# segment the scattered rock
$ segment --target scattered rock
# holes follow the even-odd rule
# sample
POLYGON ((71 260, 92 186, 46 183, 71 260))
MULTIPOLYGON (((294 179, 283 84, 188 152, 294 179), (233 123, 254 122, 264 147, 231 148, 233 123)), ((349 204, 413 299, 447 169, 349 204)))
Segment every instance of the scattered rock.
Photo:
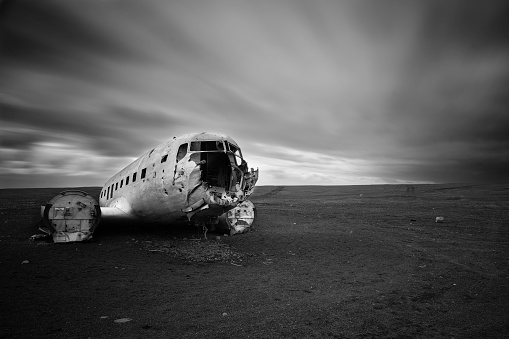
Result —
POLYGON ((443 223, 444 221, 444 217, 438 216, 440 217, 436 217, 435 220, 436 223, 443 223))
POLYGON ((115 323, 124 323, 128 322, 132 320, 131 318, 122 318, 114 320, 115 323))
POLYGON ((43 240, 49 238, 49 235, 47 234, 35 234, 30 237, 31 242, 32 241, 39 240, 43 240))
POLYGON ((27 264, 30 262, 28 260, 24 260, 24 262, 23 260, 21 264, 27 264))

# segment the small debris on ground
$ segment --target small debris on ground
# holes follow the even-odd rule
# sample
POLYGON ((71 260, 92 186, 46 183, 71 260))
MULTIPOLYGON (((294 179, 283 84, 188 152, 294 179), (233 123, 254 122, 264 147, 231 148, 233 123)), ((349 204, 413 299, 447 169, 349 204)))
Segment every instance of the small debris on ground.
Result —
POLYGON ((35 234, 30 237, 30 241, 41 240, 51 239, 49 234, 45 234, 37 233, 39 234, 35 234))
POLYGON ((30 262, 27 260, 25 260, 20 263, 22 264, 27 264, 30 262))
POLYGON ((167 253, 168 254, 181 259, 192 262, 227 262, 234 263, 238 261, 242 261, 243 254, 236 252, 226 244, 218 241, 200 241, 203 239, 181 239, 179 240, 167 240, 155 241, 151 243, 145 243, 144 249, 153 252, 167 253))
POLYGON ((115 323, 124 323, 128 322, 132 320, 131 318, 122 318, 114 320, 115 323))

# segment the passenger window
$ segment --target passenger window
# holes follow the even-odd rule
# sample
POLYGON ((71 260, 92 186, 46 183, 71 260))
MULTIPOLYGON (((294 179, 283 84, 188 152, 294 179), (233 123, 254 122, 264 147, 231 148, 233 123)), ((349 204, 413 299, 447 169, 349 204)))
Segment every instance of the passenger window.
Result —
POLYGON ((111 191, 110 198, 114 197, 113 196, 114 188, 114 184, 112 184, 111 187, 111 191))
POLYGON ((126 179, 126 183, 124 184, 128 185, 129 183, 129 176, 127 176, 126 179))
POLYGON ((110 187, 108 187, 107 190, 107 200, 109 197, 110 191, 110 187))
POLYGON ((144 179, 146 175, 146 168, 145 168, 143 169, 142 170, 141 175, 141 179, 144 179))
POLYGON ((115 185, 115 190, 118 190, 118 181, 115 185))
POLYGON ((180 145, 180 146, 177 153, 177 159, 176 157, 177 162, 178 162, 184 158, 187 153, 188 144, 187 143, 180 145))
POLYGON ((168 155, 167 154, 165 155, 161 158, 161 163, 168 161, 167 160, 168 155))
POLYGON ((137 172, 134 172, 133 174, 133 178, 132 182, 135 182, 136 180, 137 172))
POLYGON ((122 178, 120 185, 120 189, 123 185, 123 179, 122 178))

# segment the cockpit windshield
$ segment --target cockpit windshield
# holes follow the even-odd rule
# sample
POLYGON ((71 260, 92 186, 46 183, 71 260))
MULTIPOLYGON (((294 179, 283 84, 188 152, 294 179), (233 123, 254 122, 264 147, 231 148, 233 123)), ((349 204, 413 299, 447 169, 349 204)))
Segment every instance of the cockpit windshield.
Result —
POLYGON ((240 166, 244 163, 241 151, 239 147, 226 141, 217 140, 215 141, 194 141, 190 143, 190 152, 224 152, 228 153, 228 157, 233 165, 240 166))
POLYGON ((224 145, 222 141, 193 141, 195 142, 191 142, 190 149, 190 151, 199 152, 221 151, 224 151, 224 145))

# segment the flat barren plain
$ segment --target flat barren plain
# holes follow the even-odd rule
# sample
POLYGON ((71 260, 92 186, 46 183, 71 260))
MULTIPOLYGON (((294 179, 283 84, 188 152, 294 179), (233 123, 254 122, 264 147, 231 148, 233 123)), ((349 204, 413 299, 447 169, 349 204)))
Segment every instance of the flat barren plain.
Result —
MULTIPOLYGON (((33 241, 29 238, 37 232, 38 208, 63 189, 0 189, 0 338, 387 338, 509 338, 509 185, 446 185, 310 186, 258 187, 252 197, 258 214, 254 230, 246 234, 227 237, 209 232, 206 242, 194 226, 183 225, 101 224, 94 235, 94 242, 54 244, 48 241, 33 241), (435 217, 444 217, 443 223, 435 223, 435 217)), ((97 197, 100 188, 82 188, 97 197)))

